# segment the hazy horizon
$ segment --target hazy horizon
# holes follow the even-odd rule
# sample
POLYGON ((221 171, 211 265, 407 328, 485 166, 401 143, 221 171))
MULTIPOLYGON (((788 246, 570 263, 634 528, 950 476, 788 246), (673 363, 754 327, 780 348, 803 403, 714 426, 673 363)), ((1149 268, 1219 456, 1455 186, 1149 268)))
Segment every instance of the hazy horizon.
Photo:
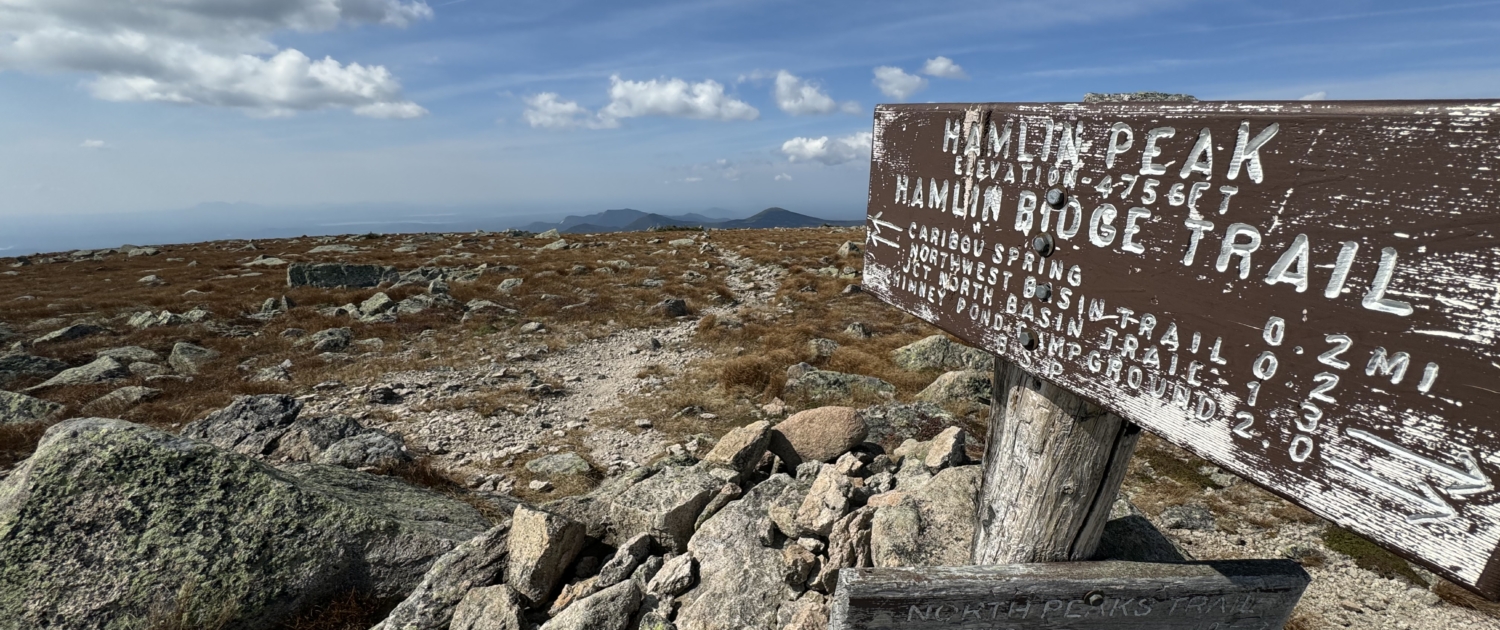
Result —
MULTIPOLYGON (((179 210, 13 218, 0 231, 0 257, 119 247, 123 245, 164 245, 220 240, 257 239, 366 233, 469 232, 477 230, 496 231, 524 227, 534 222, 556 223, 568 216, 593 214, 626 206, 593 209, 558 206, 545 211, 494 206, 437 206, 410 204, 323 204, 304 206, 267 206, 255 204, 207 203, 179 210)), ((694 213, 714 218, 731 219, 744 218, 767 208, 628 208, 632 210, 672 216, 694 213)), ((864 207, 854 207, 842 210, 785 209, 822 219, 847 220, 863 218, 864 207)))

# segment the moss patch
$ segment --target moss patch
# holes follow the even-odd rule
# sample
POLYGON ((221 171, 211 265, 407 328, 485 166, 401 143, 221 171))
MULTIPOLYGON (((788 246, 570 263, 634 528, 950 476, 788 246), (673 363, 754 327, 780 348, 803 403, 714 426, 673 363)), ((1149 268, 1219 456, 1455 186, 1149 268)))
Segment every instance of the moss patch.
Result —
POLYGON ((1158 476, 1164 476, 1175 480, 1186 485, 1200 489, 1218 489, 1223 487, 1214 481, 1207 475, 1199 471, 1199 467, 1205 463, 1200 460, 1192 461, 1184 461, 1166 452, 1151 448, 1142 448, 1137 450, 1137 455, 1145 459, 1158 476))
POLYGON ((1322 533, 1322 539, 1327 548, 1353 558, 1358 566, 1387 578, 1402 578, 1414 585, 1426 587, 1425 583, 1406 561, 1351 531, 1337 526, 1331 526, 1322 533))

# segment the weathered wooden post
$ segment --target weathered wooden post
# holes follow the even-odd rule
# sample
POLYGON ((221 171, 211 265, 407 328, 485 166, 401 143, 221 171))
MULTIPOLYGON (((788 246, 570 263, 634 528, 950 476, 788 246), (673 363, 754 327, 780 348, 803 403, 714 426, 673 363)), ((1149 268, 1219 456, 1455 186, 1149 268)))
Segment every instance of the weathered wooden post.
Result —
POLYGON ((971 562, 981 565, 1088 560, 1094 555, 1111 508, 1140 435, 1139 427, 1005 360, 997 358, 979 511, 971 562))
POLYGON ((1500 495, 1489 477, 1500 461, 1500 263, 1499 102, 951 104, 879 106, 875 115, 864 286, 874 295, 997 355, 995 394, 973 558, 979 567, 847 570, 835 598, 833 627, 919 627, 933 623, 999 623, 1021 628, 1092 615, 1113 621, 1135 587, 1158 593, 1123 614, 1153 627, 1267 627, 1284 621, 1306 581, 1299 569, 1269 560, 1238 565, 1016 564, 1090 558, 1142 427, 1489 598, 1500 596, 1500 495), (1035 621, 1025 611, 1034 599, 1044 611, 1035 621))

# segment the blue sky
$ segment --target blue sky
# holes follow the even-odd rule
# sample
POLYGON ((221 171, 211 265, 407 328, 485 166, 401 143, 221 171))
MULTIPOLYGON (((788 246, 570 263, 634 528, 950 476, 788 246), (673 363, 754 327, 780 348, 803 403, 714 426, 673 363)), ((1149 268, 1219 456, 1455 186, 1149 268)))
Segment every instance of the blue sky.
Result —
POLYGON ((773 205, 824 216, 855 217, 864 211, 871 108, 881 102, 1076 101, 1087 91, 1162 90, 1212 99, 1500 98, 1500 2, 1435 3, 1334 1, 1260 2, 1117 0, 960 2, 644 2, 432 0, 0 0, 0 220, 80 221, 74 215, 180 209, 211 201, 295 207, 318 204, 409 204, 425 208, 465 207, 503 213, 588 212, 620 207, 669 212, 724 208, 746 213, 773 205))

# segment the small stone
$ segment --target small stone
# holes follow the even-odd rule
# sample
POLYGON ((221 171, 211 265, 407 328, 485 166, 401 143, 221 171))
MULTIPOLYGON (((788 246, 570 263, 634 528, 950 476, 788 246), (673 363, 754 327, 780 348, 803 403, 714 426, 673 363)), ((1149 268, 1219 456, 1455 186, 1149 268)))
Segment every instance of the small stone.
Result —
POLYGON ((621 544, 614 555, 602 567, 599 572, 596 588, 606 588, 630 577, 635 570, 649 555, 652 543, 652 537, 647 533, 640 533, 621 544))
POLYGON ((567 476, 584 474, 591 470, 589 463, 576 453, 569 452, 549 455, 532 460, 526 464, 525 468, 529 471, 540 476, 549 477, 567 476))
POLYGON ((791 544, 783 548, 781 554, 785 569, 784 581, 788 586, 799 587, 803 585, 813 573, 818 561, 817 557, 807 549, 799 545, 791 544))
POLYGON ((1166 508, 1160 515, 1160 521, 1166 529, 1183 529, 1195 531, 1216 531, 1216 520, 1212 514, 1207 508, 1197 505, 1181 505, 1166 508))
POLYGON ((830 339, 818 338, 814 338, 808 342, 809 352, 815 357, 821 359, 830 357, 839 347, 837 343, 830 339))
POLYGON ((655 310, 666 317, 673 318, 690 315, 690 311, 685 300, 678 298, 668 298, 654 306, 655 310))
POLYGON ((533 480, 528 485, 528 489, 535 492, 548 492, 552 490, 553 486, 549 481, 543 480, 533 480))
POLYGON ((675 597, 684 593, 691 589, 696 580, 696 563, 691 553, 683 553, 666 560, 662 567, 650 581, 646 588, 647 594, 660 598, 675 597))
POLYGON ((844 333, 857 338, 867 338, 873 335, 871 332, 862 322, 855 322, 850 324, 844 329, 844 333))
POLYGON ((93 415, 99 416, 114 415, 122 412, 141 403, 154 399, 162 394, 162 390, 153 388, 137 386, 126 386, 118 389, 94 400, 84 406, 84 412, 93 415))

